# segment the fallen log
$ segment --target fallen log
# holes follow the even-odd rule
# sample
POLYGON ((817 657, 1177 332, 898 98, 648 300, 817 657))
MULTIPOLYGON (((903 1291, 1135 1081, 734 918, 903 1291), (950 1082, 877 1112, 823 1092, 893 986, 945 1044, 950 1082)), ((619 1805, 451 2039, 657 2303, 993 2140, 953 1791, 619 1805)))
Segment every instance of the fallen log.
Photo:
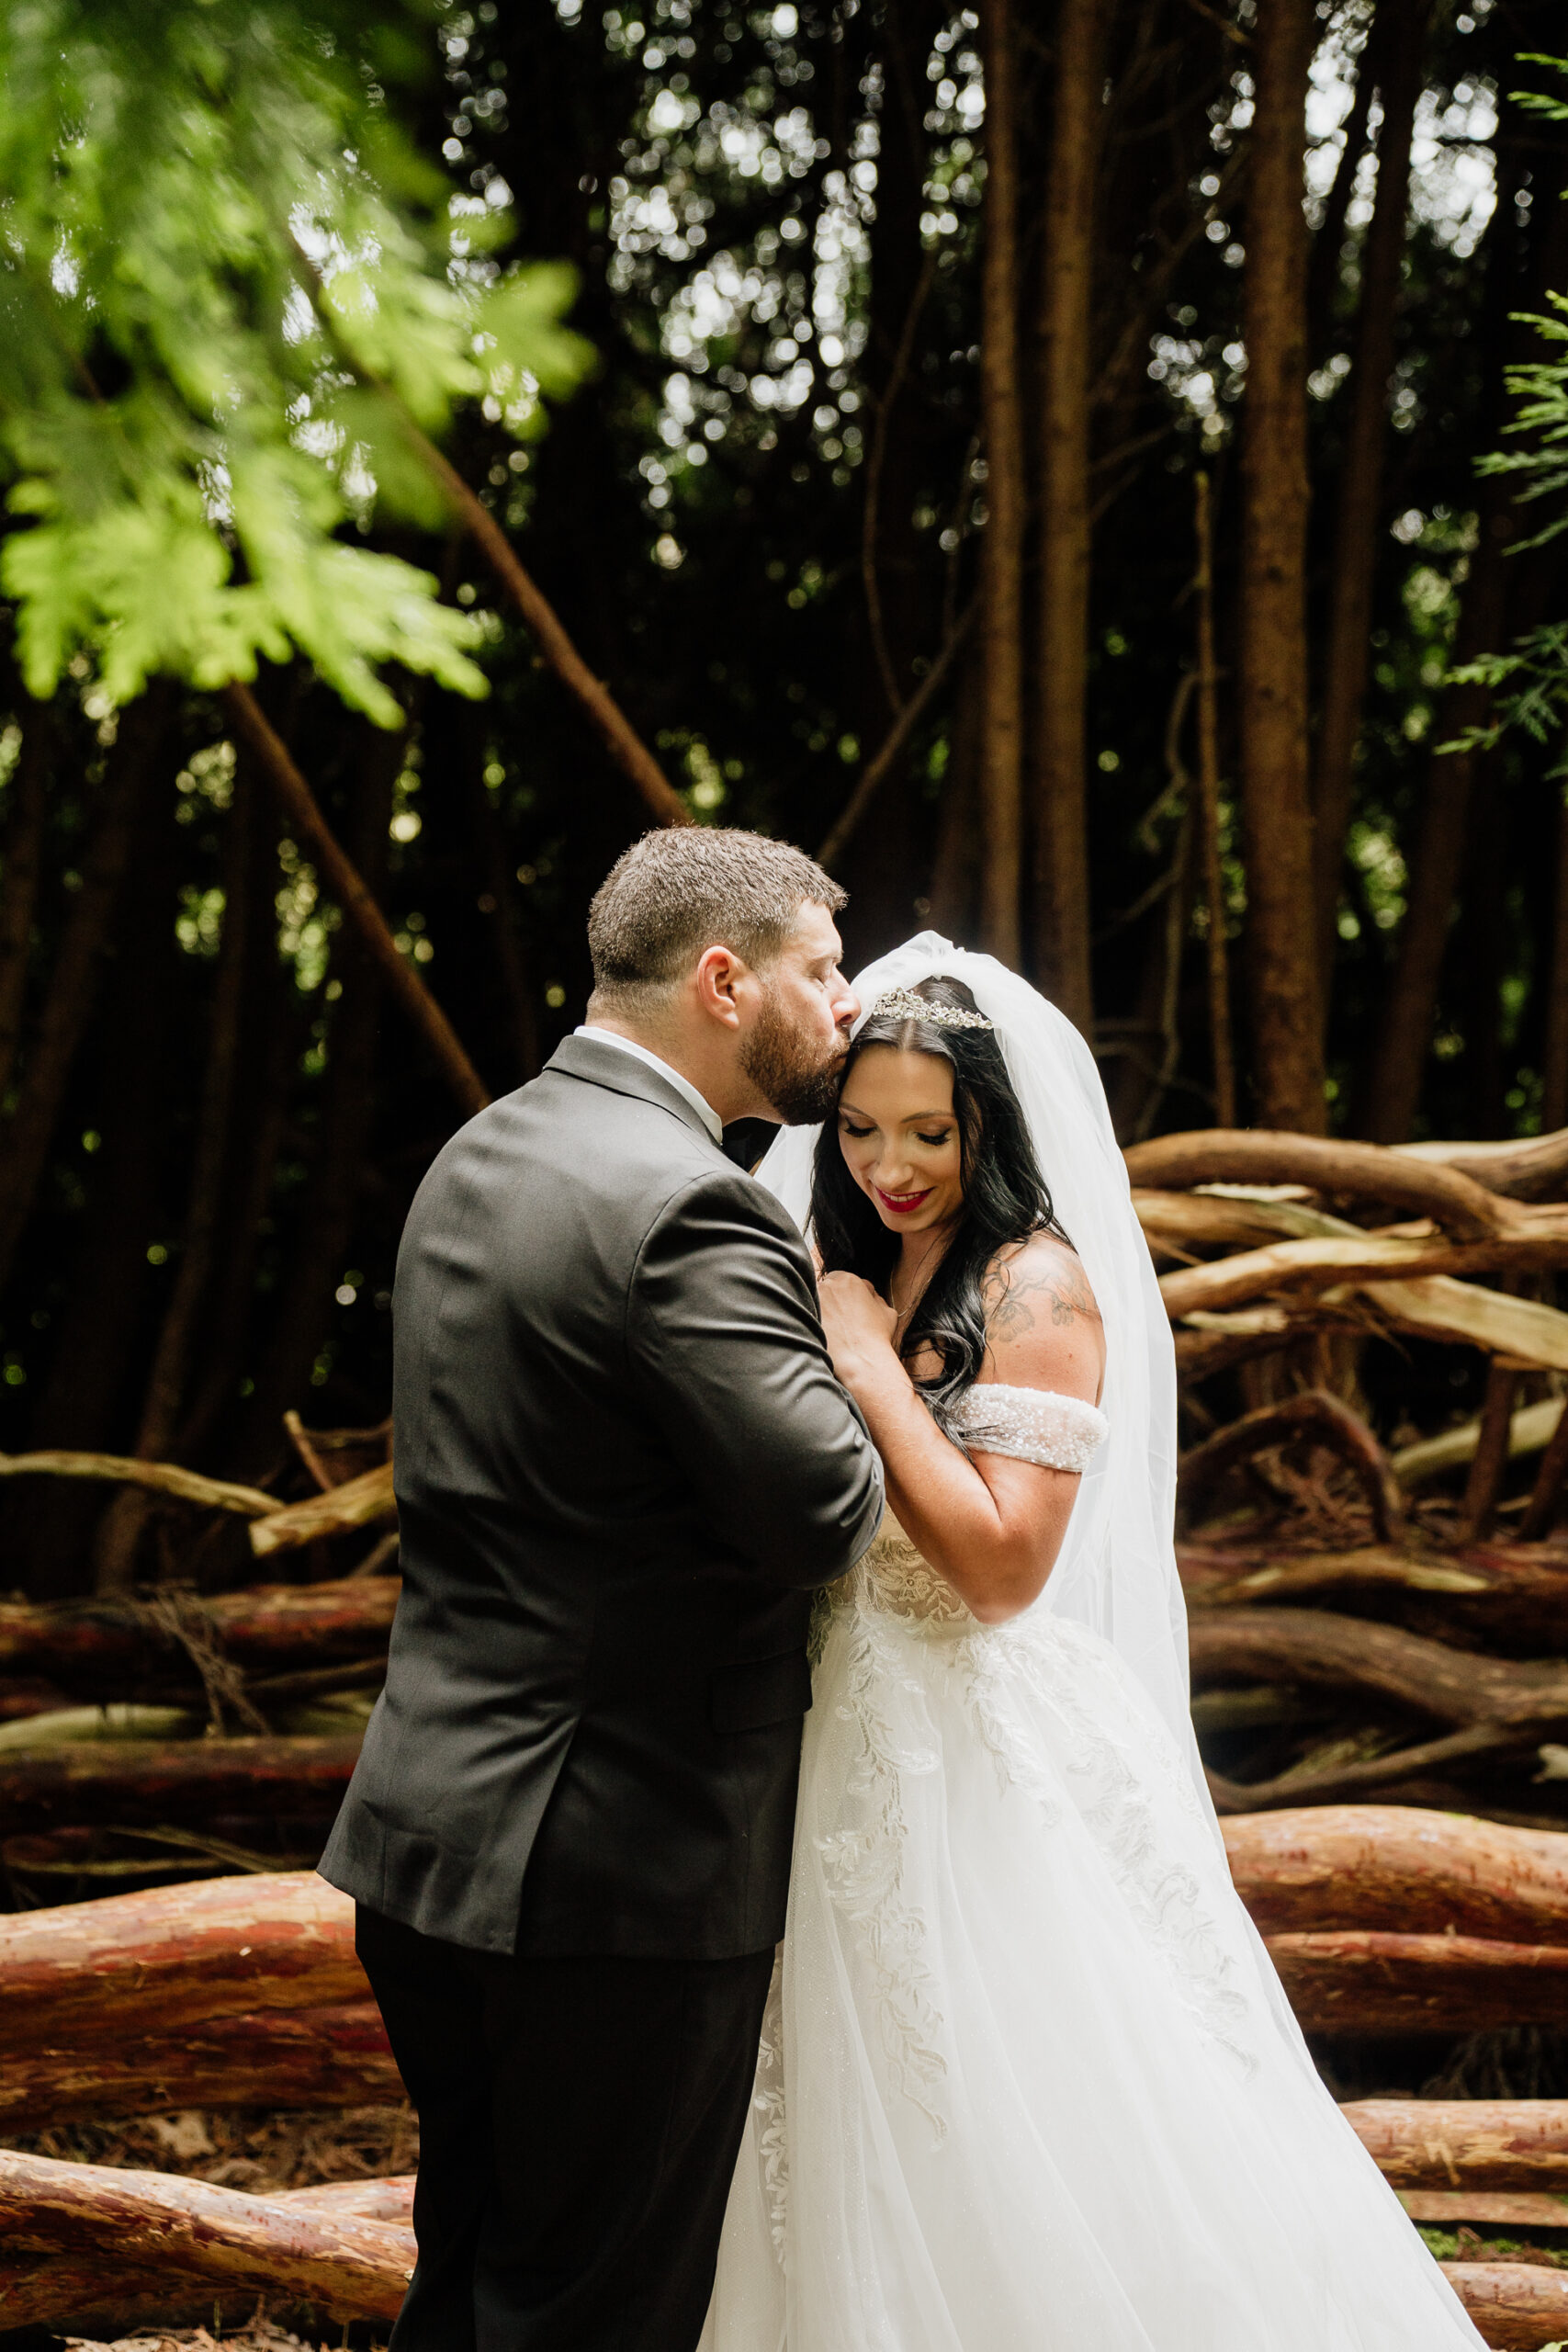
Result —
MULTIPOLYGON (((1479 1724, 1413 1746, 1390 1749, 1379 1743, 1371 1753, 1307 1770, 1299 1765, 1269 1781, 1238 1782, 1206 1768, 1210 1791, 1218 1814, 1234 1815, 1275 1809, 1327 1806, 1346 1799, 1405 1801, 1415 1805, 1434 1802, 1423 1793, 1445 1772, 1510 1758, 1520 1763, 1536 1754, 1542 1730, 1479 1724)), ((1469 1813, 1472 1801, 1459 1798, 1454 1810, 1469 1813)))
POLYGON ((177 1465, 96 1453, 51 1449, 17 1455, 0 1454, 0 1479, 41 1476, 133 1486, 201 1506, 254 1519, 276 1513, 282 1508, 277 1498, 252 1487, 208 1477, 177 1465))
POLYGON ((1432 1141, 1392 1147, 1403 1156, 1453 1169, 1495 1193, 1525 1201, 1560 1200, 1568 1190, 1568 1132, 1567 1128, 1528 1139, 1494 1142, 1432 1141))
MULTIPOLYGON (((1391 1457, 1392 1468, 1406 1490, 1472 1461, 1479 1442, 1481 1423, 1478 1416, 1448 1430, 1399 1449, 1391 1457)), ((1514 1411, 1510 1420, 1507 1455, 1513 1460, 1544 1449, 1556 1430, 1564 1408, 1564 1398, 1552 1396, 1514 1411)))
POLYGON ((1544 2193, 1451 2190, 1416 2190, 1395 2192, 1410 2219, 1419 2222, 1454 2226, 1463 2224, 1498 2227, 1568 2228, 1568 2196, 1544 2193))
POLYGON ((1518 1219, 1510 1204, 1454 1168, 1416 1159, 1377 1146, 1270 1130, 1208 1129, 1164 1136, 1130 1147, 1123 1155, 1134 1186, 1175 1191, 1203 1182, 1298 1183, 1332 1195, 1393 1205, 1432 1219, 1457 1238, 1477 1240, 1513 1230, 1518 1219))
POLYGON ((1568 1665, 1499 1658, 1453 1647, 1392 1626, 1322 1611, 1260 1606, 1244 1609, 1209 1607, 1194 1612, 1189 1628, 1194 1688, 1230 1679, 1253 1682, 1281 1680, 1376 1697, 1457 1727, 1484 1723, 1525 1728, 1568 1717, 1568 1665))
POLYGON ((1482 1544, 1438 1554, 1382 1545, 1295 1554, 1266 1541, 1247 1543, 1220 1541, 1179 1543, 1178 1563, 1190 1608, 1194 1611, 1314 1599, 1352 1610, 1360 1604, 1382 1620, 1393 1618, 1414 1632, 1434 1631, 1450 1645, 1468 1634, 1493 1649, 1517 1648, 1525 1656, 1568 1649, 1568 1566, 1560 1555, 1542 1559, 1540 1548, 1482 1544))
POLYGON ((1343 1284, 1290 1300, 1223 1310, 1193 1306, 1183 1311, 1180 1320, 1211 1344, 1206 1349, 1178 1351, 1178 1361, 1194 1379, 1204 1375, 1254 1345, 1281 1346, 1347 1319, 1354 1326, 1356 1303, 1360 1302, 1362 1329, 1371 1336, 1381 1325, 1429 1339, 1472 1345, 1488 1353, 1506 1356, 1525 1366, 1568 1371, 1568 1315, 1538 1303, 1439 1274, 1402 1281, 1382 1280, 1343 1284))
POLYGON ((368 1986, 354 1950, 354 1903, 311 1871, 218 1879, 0 1917, 0 2052, 33 2050, 58 2041, 80 2047, 132 2033, 143 2036, 224 2016, 363 2002, 368 1986))
POLYGON ((1497 2352, 1549 2352, 1568 2332, 1568 2272, 1532 2264, 1496 2262, 1443 2261, 1439 2267, 1486 2343, 1497 2352))
POLYGON ((118 2335, 126 2327, 152 2324, 162 2336, 164 2326, 200 2317, 210 2324, 215 2299, 209 2284, 200 2277, 173 2269, 134 2268, 127 2260, 107 2259, 102 2251, 57 2255, 14 2245, 0 2254, 0 2331, 49 2328, 100 2320, 118 2335))
MULTIPOLYGON (((312 1585, 265 1585, 186 1600, 191 1619, 233 1661, 244 1666, 287 1665, 307 1655, 313 1664, 385 1647, 401 1583, 397 1577, 348 1577, 312 1585)), ((181 1656, 164 1624, 136 1600, 102 1599, 58 1603, 0 1602, 0 1672, 47 1671, 77 1688, 96 1683, 111 1697, 125 1698, 127 1674, 166 1668, 181 1656)))
POLYGON ((356 1735, 147 1742, 88 1743, 0 1756, 0 1817, 11 1832, 91 1822, 152 1825, 228 1814, 316 1814, 335 1809, 351 1777, 361 1743, 356 1735))
POLYGON ((254 2107, 279 2109, 400 2105, 405 2094, 373 2000, 296 2011, 270 2011, 220 2017, 170 2033, 86 2045, 48 2046, 7 2053, 0 2076, 0 2133, 11 2136, 74 2120, 100 2120, 183 2109, 254 2107))
POLYGON ((1309 1390, 1246 1414, 1184 1455, 1178 1465, 1178 1505, 1187 1512, 1221 1476, 1258 1453, 1307 1436, 1335 1452, 1360 1482, 1380 1534, 1391 1544, 1402 1537, 1406 1523, 1404 1496, 1387 1456, 1368 1424, 1337 1397, 1324 1390, 1309 1390))
POLYGON ((1397 2189, 1549 2190, 1568 2194, 1568 2100, 1507 2100, 1498 2101, 1374 2099, 1348 2103, 1340 2109, 1386 2178, 1397 2189))
POLYGON ((1338 1805, 1232 1816, 1221 1823, 1234 1884, 1263 1934, 1349 1928, 1447 1932, 1513 1942, 1568 1945, 1568 1835, 1506 1827, 1491 1822, 1398 1806, 1338 1805))
MULTIPOLYGON (((393 2319, 399 2310, 416 2256, 412 2232, 389 2223, 255 2196, 183 2177, 66 2163, 0 2149, 0 2239, 12 2250, 21 2242, 47 2245, 54 2256, 87 2256, 97 2267, 99 2297, 106 2278, 126 2272, 204 2281, 211 2288, 322 2304, 336 2318, 393 2319)), ((0 2278, 0 2323, 15 2326, 69 2314, 58 2301, 68 2275, 46 2256, 41 2262, 11 2251, 0 2278)))
POLYGON ((288 2191, 274 2192, 275 2200, 286 2205, 298 2205, 310 2210, 411 2226, 417 2175, 410 2174, 386 2177, 318 2184, 288 2191))
POLYGON ((1406 1934, 1360 1929, 1323 1933, 1291 1933, 1266 1938, 1269 1950, 1302 2029, 1340 2036, 1409 2032, 1460 2033, 1514 2024, 1568 2023, 1568 1948, 1440 1934, 1406 1934))
POLYGON ((265 1522, 256 1519, 251 1530, 252 1550, 259 1557, 291 1549, 396 1515, 392 1464, 388 1463, 296 1504, 271 1513, 265 1522))

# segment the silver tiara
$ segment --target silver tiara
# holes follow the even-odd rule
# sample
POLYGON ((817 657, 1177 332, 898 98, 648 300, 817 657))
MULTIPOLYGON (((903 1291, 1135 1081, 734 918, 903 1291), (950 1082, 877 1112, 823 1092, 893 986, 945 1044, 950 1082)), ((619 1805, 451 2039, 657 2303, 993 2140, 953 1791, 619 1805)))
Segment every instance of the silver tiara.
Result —
POLYGON ((994 1023, 979 1011, 927 1001, 909 988, 896 988, 882 995, 872 1007, 871 1019, 887 1017, 922 1021, 940 1027, 992 1031, 994 1023))

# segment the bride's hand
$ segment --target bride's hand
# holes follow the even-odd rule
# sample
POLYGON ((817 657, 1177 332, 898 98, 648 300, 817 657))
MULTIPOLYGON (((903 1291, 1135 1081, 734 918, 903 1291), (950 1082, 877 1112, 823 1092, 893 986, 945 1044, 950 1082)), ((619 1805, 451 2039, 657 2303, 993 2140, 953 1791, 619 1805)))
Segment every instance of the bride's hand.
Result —
POLYGON ((895 1311, 865 1279, 841 1270, 822 1274, 818 1285, 824 1330, 836 1374, 853 1394, 859 1381, 873 1364, 883 1364, 894 1351, 895 1311))

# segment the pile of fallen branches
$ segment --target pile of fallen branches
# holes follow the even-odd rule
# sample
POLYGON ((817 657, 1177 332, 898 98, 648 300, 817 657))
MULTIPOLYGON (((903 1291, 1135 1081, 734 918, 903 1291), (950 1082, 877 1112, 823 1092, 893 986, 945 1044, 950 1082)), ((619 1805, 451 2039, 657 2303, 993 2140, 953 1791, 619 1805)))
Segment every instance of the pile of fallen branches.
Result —
MULTIPOLYGON (((353 1906, 310 1873, 236 1876, 0 1918, 0 2143, 43 2125, 174 2109, 392 2105, 402 2096, 353 1946, 353 1906)), ((1332 2039, 1393 2033, 1430 2037, 1434 2050, 1491 2024, 1568 2024, 1568 1837, 1396 1807, 1341 1806, 1234 1817, 1224 1826, 1234 1880, 1266 1940, 1303 2027, 1332 2039)), ((215 2296, 265 2293, 342 2318, 390 2319, 412 2262, 408 2177, 254 2194, 184 2176, 65 2161, 0 2145, 0 2325, 53 2324, 102 2307, 111 2279, 115 2308, 184 2310, 215 2296)), ((1447 2229, 1561 2230, 1568 2216, 1568 2100, 1352 2101, 1347 2116, 1416 2221, 1447 2229)), ((1450 2272, 1491 2344, 1536 2347, 1568 2330, 1568 2274, 1546 2263, 1459 2259, 1450 2272)))
POLYGON ((1135 1146, 1127 1155, 1136 1204, 1172 1320, 1189 1442, 1179 1471, 1179 1558, 1191 1616, 1195 1719, 1222 1810, 1387 1797, 1547 1824, 1568 1819, 1568 1668, 1539 1662, 1568 1657, 1568 1545, 1560 1524, 1568 1497, 1568 1316, 1553 1301, 1556 1277, 1568 1261, 1568 1133, 1501 1146, 1434 1145, 1398 1149, 1262 1131, 1202 1130, 1135 1146), (1451 1350, 1454 1380, 1480 1395, 1480 1409, 1427 1428, 1413 1422, 1402 1354, 1451 1350))

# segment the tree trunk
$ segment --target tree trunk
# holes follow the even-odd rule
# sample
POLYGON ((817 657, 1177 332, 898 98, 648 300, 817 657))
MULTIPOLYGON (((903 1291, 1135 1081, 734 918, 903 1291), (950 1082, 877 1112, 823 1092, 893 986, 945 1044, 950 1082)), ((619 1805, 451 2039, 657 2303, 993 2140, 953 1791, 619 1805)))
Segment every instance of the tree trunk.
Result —
MULTIPOLYGON (((389 2223, 321 2213, 183 2177, 70 2163, 0 2150, 0 2234, 12 2243, 40 2243, 95 2258, 101 2283, 121 2270, 203 2278, 209 2290, 311 2301, 326 2305, 335 2317, 396 2318, 415 2258, 413 2234, 389 2223)), ((19 2263, 3 2306, 9 2324, 28 2291, 26 2270, 19 2263)))
POLYGON ((1324 217, 1313 239, 1308 284, 1309 365, 1322 367, 1337 341, 1334 311, 1340 283, 1348 217, 1369 134, 1371 102, 1379 84, 1382 58, 1391 16, 1398 14, 1398 0, 1393 11, 1376 8, 1359 60, 1351 107, 1344 123, 1345 139, 1332 185, 1325 199, 1324 217))
POLYGON ((78 2051, 132 2034, 169 2033, 218 2017, 363 2003, 370 1995, 354 1948, 354 1903, 311 1871, 215 1879, 0 1917, 0 2050, 21 2052, 66 2040, 78 2051))
MULTIPOLYGON (((1384 993, 1382 1018, 1362 1086, 1357 1130, 1380 1142, 1401 1143, 1409 1136, 1421 1094, 1437 1015, 1439 985, 1471 829, 1472 802, 1486 757, 1474 750, 1432 753, 1394 969, 1384 993)), ((1509 314, 1539 292, 1542 262, 1559 221, 1540 218, 1556 208, 1532 208, 1533 251, 1521 272, 1514 227, 1517 197, 1526 165, 1521 143, 1528 135, 1517 108, 1506 107, 1497 148, 1497 198, 1488 236, 1486 273, 1476 341, 1492 356, 1476 445, 1490 448, 1504 420, 1504 365, 1520 331, 1509 326, 1509 314)), ((1453 655, 1456 667, 1505 645, 1511 584, 1506 555, 1516 531, 1511 488, 1494 476, 1477 487, 1477 543, 1469 563, 1453 655)), ((1431 740, 1438 748, 1485 722, 1492 704, 1486 687, 1466 684, 1447 689, 1434 717, 1431 740)))
POLYGON ((987 104, 981 368, 987 470, 981 631, 985 684, 978 759, 982 835, 980 899, 982 944, 1015 969, 1021 962, 1023 684, 1022 677, 1022 563, 1026 504, 1019 347, 1017 100, 1021 62, 1012 0, 984 0, 981 27, 987 104))
POLYGON ((1486 1938, 1510 1943, 1568 1945, 1568 1837, 1395 1805, 1341 1805, 1228 1816, 1221 1825, 1234 1884, 1256 1924, 1265 1935, 1357 1928, 1486 1938))
MULTIPOLYGON (((400 1587, 399 1577, 366 1576, 309 1585, 271 1585, 211 1595, 191 1604, 197 1625, 226 1657, 246 1667, 289 1666, 307 1658, 353 1657, 386 1646, 400 1587)), ((57 1603, 0 1602, 0 1673, 48 1673, 86 1696, 123 1696, 128 1677, 141 1677, 178 1661, 169 1641, 138 1604, 107 1600, 57 1603)))
MULTIPOLYGON (((99 1031, 100 1090, 92 1114, 103 1139, 93 1163, 88 1202, 46 1380, 28 1430, 35 1449, 101 1450, 129 1442, 134 1426, 129 1374, 144 1343, 149 1292, 153 1280, 146 1251, 160 1231, 174 1065, 167 1044, 179 953, 175 935, 176 837, 172 810, 164 804, 144 821, 133 845, 116 932, 112 986, 99 1031)), ((28 1589, 41 1600, 91 1589, 93 1531, 112 1498, 101 1487, 51 1478, 17 1487, 7 1498, 6 1519, 28 1567, 28 1589)))
MULTIPOLYGON (((155 1344, 133 1451, 141 1461, 161 1461, 170 1453, 186 1393, 198 1326, 214 1267, 224 1175, 239 1081, 243 983, 249 954, 250 876, 261 846, 259 796, 252 762, 242 761, 230 809, 222 876, 224 908, 221 937, 212 992, 206 1062, 177 1270, 155 1344)), ((96 1586, 100 1592, 122 1589, 133 1581, 137 1549, 153 1505, 145 1491, 127 1487, 117 1496, 100 1525, 96 1549, 96 1586)))
POLYGON ((285 820, 318 867, 323 891, 338 904, 346 928, 358 938, 434 1055, 445 1078, 467 1116, 484 1107, 490 1098, 443 1010, 399 950, 369 886, 338 843, 302 774, 250 689, 232 684, 223 696, 241 736, 255 754, 285 820))
MULTIPOLYGON (((923 123, 929 97, 924 67, 943 17, 931 0, 906 0, 901 8, 882 10, 874 37, 882 47, 883 83, 875 220, 871 229, 871 279, 867 345, 860 370, 871 404, 867 459, 861 471, 863 492, 861 565, 863 594, 863 650, 854 665, 855 721, 863 763, 874 758, 920 683, 914 666, 922 643, 921 537, 915 526, 926 412, 914 369, 936 269, 936 251, 923 248, 919 222, 927 206, 930 141, 923 123)), ((910 800, 911 743, 906 737, 890 766, 886 786, 865 810, 843 858, 842 872, 851 895, 847 917, 852 967, 900 944, 918 925, 913 910, 927 858, 920 804, 910 800)))
POLYGON ((264 824, 250 871, 246 932, 248 962, 242 1014, 242 1061, 248 1077, 237 1104, 219 1226, 222 1237, 203 1319, 203 1345, 186 1410, 171 1449, 179 1460, 196 1460, 239 1413, 239 1384, 247 1365, 263 1225, 270 1205, 299 1055, 303 1023, 279 963, 275 905, 278 876, 275 821, 264 824))
POLYGON ((1240 718, 1247 899, 1246 943, 1251 984, 1254 1091, 1262 1123, 1320 1134, 1326 1125, 1313 881, 1313 834, 1308 776, 1305 572, 1309 492, 1306 438, 1305 288, 1308 240, 1303 208, 1306 90, 1318 25, 1312 0, 1259 0, 1253 56, 1257 92, 1249 164, 1244 337, 1248 358, 1241 467, 1243 492, 1240 678, 1240 718))
POLYGON ((1210 477, 1205 469, 1196 474, 1195 528, 1198 560, 1194 583, 1197 616, 1197 695, 1201 881, 1206 912, 1205 961, 1215 1122, 1223 1129, 1235 1126, 1236 1091, 1230 995, 1227 902, 1221 844, 1221 789, 1218 718, 1218 684, 1213 612, 1213 523, 1210 477))
POLYGON ((0 1284, 7 1274, 43 1174, 67 1082, 96 998, 103 961, 134 838, 150 811, 170 704, 169 689, 158 684, 122 715, 118 741, 108 756, 80 887, 72 901, 51 982, 12 1114, 0 1131, 0 1284))
MULTIPOLYGON (((1443 752, 1432 753, 1409 895, 1394 971, 1389 983, 1359 1129, 1379 1144, 1402 1144, 1410 1133, 1422 1088, 1436 1017, 1438 986, 1463 865, 1474 786, 1484 755, 1473 750, 1443 752)), ((1505 620, 1506 556, 1515 528, 1506 492, 1489 481, 1481 485, 1479 537, 1465 586, 1455 664, 1473 660, 1502 642, 1505 620)), ((1489 691, 1479 684, 1450 686, 1435 717, 1433 730, 1439 747, 1485 721, 1490 707, 1489 691)))
POLYGON ((1398 2188, 1533 2188, 1568 2193, 1568 2100, 1439 2100, 1381 2098, 1347 2104, 1340 2109, 1391 2185, 1398 2188))
POLYGON ((1396 311, 1404 249, 1414 115, 1422 80, 1422 51, 1428 0, 1381 0, 1377 20, 1382 37, 1379 67, 1382 112, 1374 211, 1361 252, 1360 288, 1345 444, 1340 461, 1333 570, 1316 757, 1314 807, 1318 967, 1325 976, 1332 973, 1344 845, 1352 809, 1355 765, 1370 673, 1373 595, 1382 534, 1382 491, 1396 311))
MULTIPOLYGON (((258 1474, 272 1457, 281 1414, 303 1396, 331 1318, 334 1291, 343 1279, 355 1217, 358 1187, 374 1117, 376 1049, 381 1001, 381 968, 362 936, 345 927, 339 934, 333 965, 343 987, 327 1035, 328 1063, 321 1095, 318 1148, 275 1323, 247 1414, 241 1459, 258 1474)), ((402 739, 365 729, 355 790, 354 854, 372 905, 384 888, 392 786, 402 753, 402 739)))
POLYGON ((96 1741, 0 1755, 0 1811, 14 1834, 103 1820, 123 1825, 210 1819, 219 1815, 334 1814, 358 1759, 358 1736, 255 1737, 232 1739, 208 1737, 169 1742, 96 1741))
POLYGON ((1501 2352, 1538 2352, 1538 2346, 1562 2340, 1568 2326, 1568 2278, 1531 2262, 1451 2261, 1440 2262, 1440 2268, 1475 2325, 1483 2342, 1501 2352))
POLYGON ((1039 700, 1036 722, 1034 962, 1040 987, 1082 1032, 1092 1034, 1089 878, 1087 832, 1089 627, 1092 538, 1090 452, 1096 196, 1104 115, 1104 42, 1108 13, 1101 0, 1063 0, 1056 16, 1052 151, 1046 187, 1041 310, 1039 700))
POLYGON ((0 876, 0 1102, 8 1092, 21 1035, 46 826, 52 718, 47 706, 27 702, 22 711, 25 729, 9 793, 10 806, 5 832, 0 876))
POLYGON ((1411 1935, 1359 1930, 1280 1935, 1267 1938, 1268 1949, 1303 2030, 1359 2036, 1427 2032, 1454 2035, 1517 2024, 1568 2025, 1568 1949, 1495 1941, 1456 1934, 1411 1935))
POLYGON ((1551 960, 1548 973, 1542 1067, 1541 1125, 1549 1134, 1568 1125, 1568 793, 1560 782, 1551 787, 1555 795, 1555 885, 1553 896, 1551 960))

